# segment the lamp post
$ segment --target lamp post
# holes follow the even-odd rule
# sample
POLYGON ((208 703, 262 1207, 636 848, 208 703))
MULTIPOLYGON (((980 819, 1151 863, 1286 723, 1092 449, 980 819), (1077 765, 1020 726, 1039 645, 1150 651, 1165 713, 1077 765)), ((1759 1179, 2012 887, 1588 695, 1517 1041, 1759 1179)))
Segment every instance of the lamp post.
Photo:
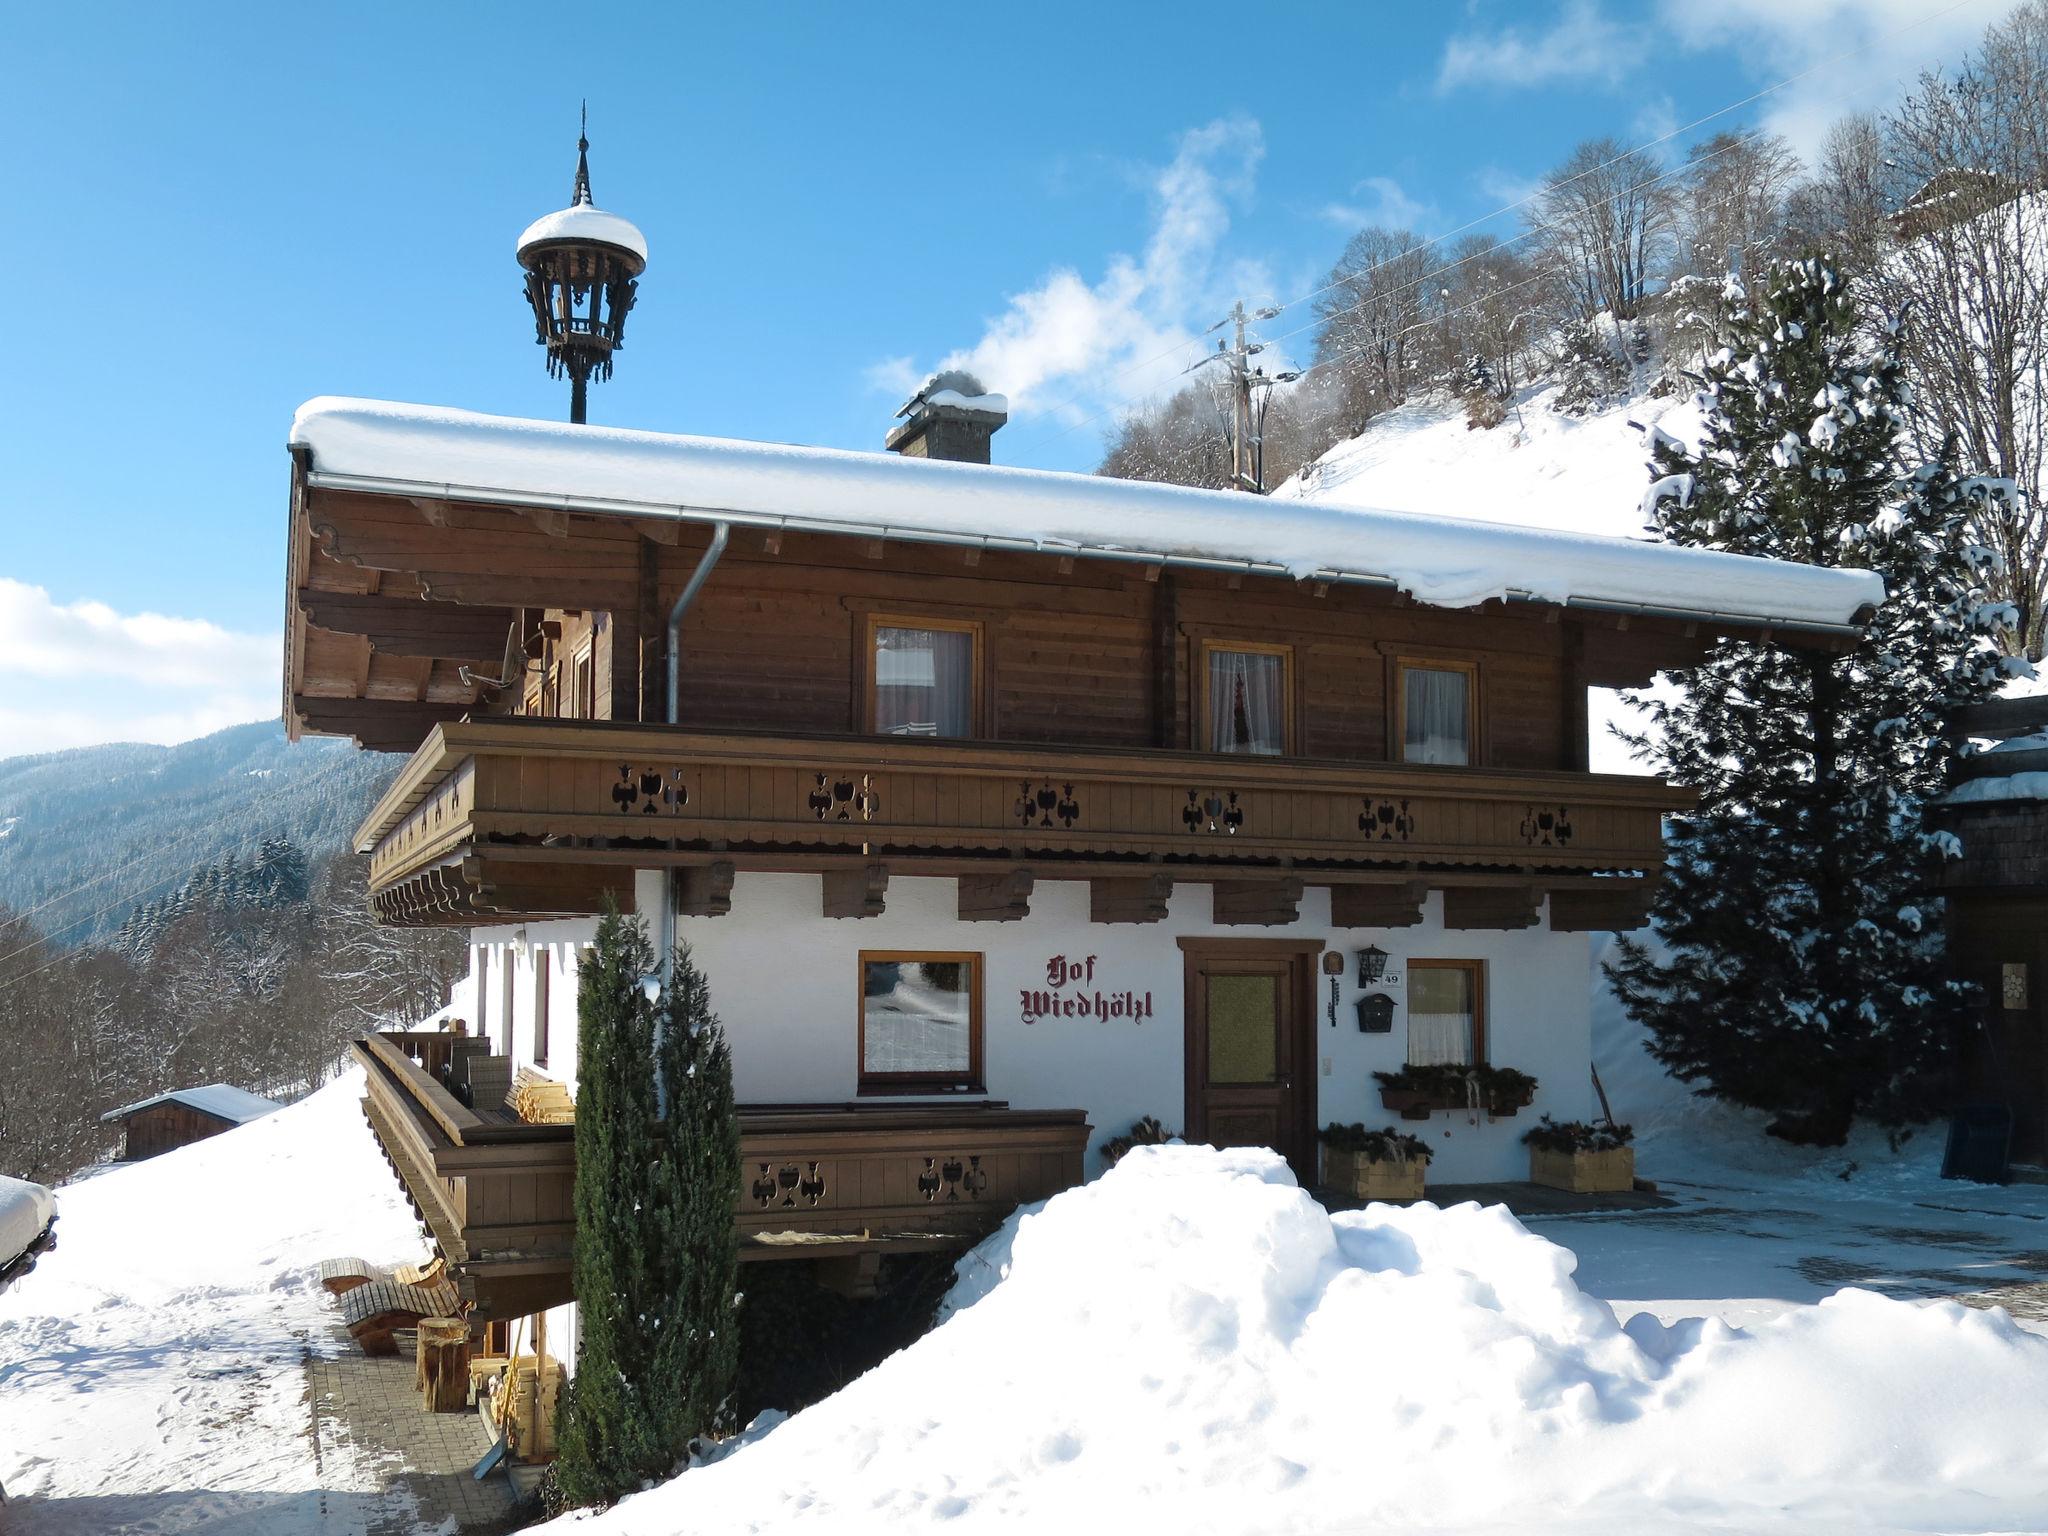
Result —
POLYGON ((571 205, 534 221, 519 237, 516 256, 526 275, 525 291, 536 322, 536 343, 546 346, 549 375, 571 378, 571 422, 586 422, 588 381, 610 377, 614 352, 623 345, 624 322, 635 301, 638 280, 647 263, 646 239, 631 221, 597 207, 592 200, 587 160, 588 136, 580 132, 576 175, 571 205))

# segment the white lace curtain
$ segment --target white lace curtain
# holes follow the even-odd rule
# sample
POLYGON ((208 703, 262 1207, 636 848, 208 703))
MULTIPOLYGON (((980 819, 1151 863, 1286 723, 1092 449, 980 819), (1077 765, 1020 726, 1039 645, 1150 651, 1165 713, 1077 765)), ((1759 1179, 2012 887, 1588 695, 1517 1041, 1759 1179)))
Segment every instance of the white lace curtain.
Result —
POLYGON ((1466 765, 1470 760, 1469 725, 1469 675, 1462 670, 1404 667, 1404 760, 1413 763, 1466 765))
POLYGON ((1209 652, 1209 689, 1210 751, 1280 756, 1284 751, 1284 658, 1277 654, 1215 650, 1209 652))
POLYGON ((874 728, 878 733, 958 738, 972 735, 973 673, 973 634, 963 630, 941 630, 883 626, 876 630, 874 728))
POLYGON ((1410 967, 1408 982, 1408 1061, 1410 1065, 1474 1064, 1475 1018, 1472 972, 1461 967, 1410 967))

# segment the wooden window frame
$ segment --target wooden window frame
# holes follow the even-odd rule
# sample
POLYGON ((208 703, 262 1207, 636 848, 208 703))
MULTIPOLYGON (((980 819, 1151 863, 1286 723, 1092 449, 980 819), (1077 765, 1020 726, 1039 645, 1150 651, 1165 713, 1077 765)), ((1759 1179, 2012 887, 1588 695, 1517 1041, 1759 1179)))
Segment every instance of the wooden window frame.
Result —
POLYGON ((1480 663, 1475 659, 1403 653, 1391 658, 1392 675, 1390 720, 1391 730, 1389 761, 1406 766, 1428 767, 1485 766, 1486 754, 1482 732, 1481 686, 1482 672, 1480 663), (1463 672, 1468 678, 1467 713, 1468 757, 1464 765, 1410 764, 1406 756, 1406 674, 1410 669, 1463 672))
POLYGON ((1233 639, 1228 637, 1202 637, 1197 641, 1194 686, 1196 694, 1196 750, 1222 757, 1254 757, 1258 754, 1224 753, 1213 747, 1213 725, 1210 701, 1210 658, 1215 652, 1279 656, 1282 661, 1282 759, 1299 755, 1296 700, 1299 677, 1295 646, 1291 643, 1233 639))
MULTIPOLYGON (((1417 970, 1464 970, 1470 974, 1473 1005, 1473 1066, 1483 1066, 1489 1063, 1489 1034, 1487 1014, 1486 961, 1476 959, 1450 959, 1427 958, 1406 960, 1405 975, 1411 979, 1417 970)), ((1404 1023, 1408 1009, 1408 999, 1404 997, 1404 1023)))
POLYGON ((969 634, 971 643, 969 735, 957 738, 937 737, 933 740, 987 740, 991 737, 986 680, 988 664, 985 621, 976 619, 871 611, 864 616, 861 651, 857 659, 860 683, 856 691, 857 734, 900 740, 909 739, 878 730, 875 723, 877 635, 881 628, 923 629, 969 634))
POLYGON ((546 945, 536 945, 531 952, 535 971, 533 1045, 533 1061, 538 1068, 548 1066, 550 1041, 549 1014, 552 998, 552 949, 546 945))
POLYGON ((859 950, 856 973, 856 1063, 858 1097, 907 1096, 922 1094, 969 1095, 986 1093, 984 1070, 984 1021, 985 955, 980 951, 859 950), (865 973, 870 963, 903 963, 960 962, 970 965, 969 1012, 969 1063, 965 1072, 886 1073, 869 1071, 865 1064, 865 973))
POLYGON ((594 635, 587 635, 573 648, 568 673, 571 694, 570 711, 573 719, 596 720, 596 701, 597 697, 594 635))

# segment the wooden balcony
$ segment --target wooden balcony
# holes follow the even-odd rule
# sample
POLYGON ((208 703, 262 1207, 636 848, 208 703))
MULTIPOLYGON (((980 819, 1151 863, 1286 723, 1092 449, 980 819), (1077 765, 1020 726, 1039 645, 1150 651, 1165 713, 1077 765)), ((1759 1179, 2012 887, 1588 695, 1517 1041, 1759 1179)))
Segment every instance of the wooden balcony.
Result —
POLYGON ((971 898, 963 881, 962 916, 1018 916, 1033 872, 1052 878, 1242 881, 1273 877, 1320 884, 1426 883, 1616 894, 1614 875, 1654 876, 1662 867, 1661 817, 1690 803, 1690 793, 1643 777, 1316 761, 899 738, 708 735, 677 728, 513 719, 438 725, 357 833, 379 915, 395 923, 484 922, 597 912, 607 891, 624 900, 633 867, 685 867, 685 910, 724 912, 734 869, 824 870, 838 879, 838 916, 877 910, 888 872, 970 875, 983 882, 971 898))
MULTIPOLYGON (((1080 1182, 1090 1128, 1080 1110, 1018 1111, 996 1102, 897 1106, 827 1104, 742 1107, 742 1187, 735 1214, 743 1259, 826 1259, 870 1266, 886 1252, 966 1246, 992 1230, 1019 1204, 1047 1197, 1080 1182)), ((572 1300, 574 1126, 528 1124, 496 1106, 467 1107, 420 1063, 436 1039, 453 1044, 457 1037, 394 1033, 361 1038, 352 1049, 366 1072, 365 1114, 426 1229, 478 1318, 513 1317, 572 1300)))

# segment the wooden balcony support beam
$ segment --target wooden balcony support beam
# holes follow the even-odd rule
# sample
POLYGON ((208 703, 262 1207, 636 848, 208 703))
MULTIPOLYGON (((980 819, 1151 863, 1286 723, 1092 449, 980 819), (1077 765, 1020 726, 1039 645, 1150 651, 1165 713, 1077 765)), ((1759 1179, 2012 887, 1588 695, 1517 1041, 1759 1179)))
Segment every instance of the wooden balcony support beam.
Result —
POLYGON ((962 875, 958 881, 958 918, 963 921, 1016 921, 1028 916, 1035 880, 1032 869, 1019 867, 987 875, 962 875))
POLYGON ((676 910, 679 916, 712 917, 728 915, 731 909, 731 893, 735 877, 735 866, 731 860, 715 860, 705 864, 687 865, 677 869, 675 881, 676 910))
POLYGON ((1275 878, 1217 881, 1213 884, 1213 922, 1225 925, 1285 926, 1298 920, 1304 882, 1300 877, 1288 875, 1275 878))
POLYGON ((1334 885, 1330 887, 1331 919, 1333 926, 1341 928, 1387 928, 1415 926, 1421 922, 1429 887, 1426 882, 1417 880, 1385 885, 1363 884, 1334 885))
POLYGON ((822 878, 822 908, 824 917, 858 919, 882 915, 885 908, 888 873, 887 867, 879 862, 870 862, 854 869, 826 871, 822 878))
POLYGON ((1553 888, 1549 893, 1549 927, 1555 931, 1630 932, 1645 925, 1659 882, 1649 879, 1618 879, 1605 881, 1594 887, 1553 888))
POLYGON ((1449 886, 1444 889, 1444 926, 1450 929, 1488 930, 1517 930, 1536 926, 1540 920, 1545 891, 1539 886, 1531 884, 1500 886, 1449 886))
POLYGON ((1172 875, 1160 873, 1124 878, 1094 878, 1090 880, 1090 918, 1092 922, 1110 924, 1141 924, 1161 921, 1168 915, 1168 904, 1174 882, 1172 875))

